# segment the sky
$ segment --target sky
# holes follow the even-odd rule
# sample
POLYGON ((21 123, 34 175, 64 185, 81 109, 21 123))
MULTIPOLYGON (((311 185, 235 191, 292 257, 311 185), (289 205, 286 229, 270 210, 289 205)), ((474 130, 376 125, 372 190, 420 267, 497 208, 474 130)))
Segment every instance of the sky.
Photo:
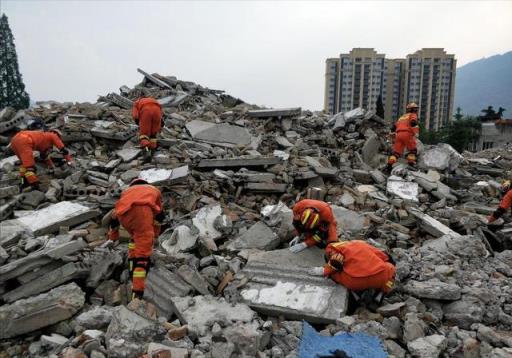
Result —
POLYGON ((83 101, 95 102, 99 96, 117 90, 123 85, 133 86, 143 79, 136 69, 141 68, 148 72, 175 76, 180 79, 195 82, 209 88, 220 89, 247 102, 276 108, 297 106, 320 111, 323 107, 325 59, 349 52, 353 47, 371 47, 391 58, 399 58, 424 47, 442 47, 455 56, 459 66, 478 59, 510 51, 512 46, 512 1, 337 1, 320 2, 316 1, 185 1, 42 1, 0 0, 1 11, 7 14, 15 39, 20 69, 32 100, 83 101))

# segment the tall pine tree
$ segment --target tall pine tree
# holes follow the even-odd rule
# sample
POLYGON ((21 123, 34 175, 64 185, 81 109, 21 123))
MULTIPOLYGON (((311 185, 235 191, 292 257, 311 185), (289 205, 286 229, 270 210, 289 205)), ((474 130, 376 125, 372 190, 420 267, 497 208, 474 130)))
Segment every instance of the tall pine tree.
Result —
POLYGON ((384 119, 385 115, 385 112, 383 104, 382 97, 383 96, 379 95, 376 104, 376 112, 377 116, 378 116, 384 119))
POLYGON ((25 85, 23 84, 22 77, 19 71, 16 51, 14 43, 14 38, 10 29, 7 16, 4 13, 0 18, 0 109, 9 106, 19 109, 28 108, 30 101, 29 96, 25 90, 25 85))

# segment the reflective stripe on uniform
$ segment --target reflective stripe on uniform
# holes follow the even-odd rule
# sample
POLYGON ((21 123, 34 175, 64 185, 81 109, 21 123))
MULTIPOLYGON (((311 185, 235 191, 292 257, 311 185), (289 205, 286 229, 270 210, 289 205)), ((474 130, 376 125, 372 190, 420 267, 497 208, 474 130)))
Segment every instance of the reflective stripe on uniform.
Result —
POLYGON ((24 175, 26 177, 36 176, 34 175, 36 174, 32 171, 26 171, 24 175))
POLYGON ((319 214, 315 214, 315 216, 310 226, 310 228, 314 228, 319 219, 319 214))
POLYGON ((128 249, 135 249, 136 246, 135 243, 129 243, 128 245, 128 249))
POLYGON ((146 276, 146 271, 144 270, 136 271, 138 270, 134 271, 132 277, 135 278, 145 278, 146 276))
POLYGON ((321 237, 319 235, 315 234, 315 236, 314 234, 312 238, 314 238, 312 239, 319 243, 322 241, 321 237))
POLYGON ((388 281, 387 280, 386 285, 388 288, 392 288, 394 284, 394 282, 392 281, 388 281))
POLYGON ((306 225, 305 224, 307 221, 311 213, 311 210, 309 209, 305 211, 304 216, 302 221, 302 225, 306 225))

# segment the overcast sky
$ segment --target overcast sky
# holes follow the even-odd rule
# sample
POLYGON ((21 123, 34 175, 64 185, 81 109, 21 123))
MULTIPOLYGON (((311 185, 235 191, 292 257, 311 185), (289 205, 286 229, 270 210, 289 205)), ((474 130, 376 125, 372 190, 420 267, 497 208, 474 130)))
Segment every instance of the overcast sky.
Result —
POLYGON ((144 1, 19 1, 1 0, 1 10, 7 14, 15 39, 20 67, 26 87, 33 100, 52 99, 62 101, 96 101, 97 96, 116 90, 122 85, 133 86, 142 80, 135 68, 189 80, 211 88, 221 89, 250 103, 277 107, 300 106, 313 110, 322 109, 325 59, 357 47, 372 47, 389 57, 402 57, 423 47, 442 47, 456 55, 459 66, 477 59, 510 51, 512 46, 512 1, 493 2, 489 1, 430 1, 284 2, 144 1))

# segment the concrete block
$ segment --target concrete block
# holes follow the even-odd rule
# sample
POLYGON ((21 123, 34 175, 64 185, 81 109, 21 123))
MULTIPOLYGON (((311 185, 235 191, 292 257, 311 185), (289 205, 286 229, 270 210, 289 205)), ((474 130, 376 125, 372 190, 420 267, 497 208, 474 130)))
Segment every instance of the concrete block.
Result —
POLYGON ((287 184, 271 183, 254 183, 250 182, 244 185, 245 189, 256 192, 281 193, 282 193, 286 192, 287 188, 287 184))
POLYGON ((5 166, 13 168, 19 161, 18 157, 15 155, 1 159, 0 162, 0 169, 4 169, 5 166))
POLYGON ((273 165, 277 164, 281 162, 281 158, 275 157, 260 157, 256 158, 244 158, 222 159, 205 159, 200 161, 197 166, 199 168, 218 168, 241 167, 247 167, 262 166, 273 165))
POLYGON ((155 84, 160 87, 170 89, 174 89, 170 85, 163 81, 148 73, 139 68, 137 68, 137 71, 143 75, 147 80, 155 84))
POLYGON ((217 230, 214 225, 215 221, 218 217, 222 216, 222 209, 220 205, 214 205, 201 208, 196 215, 192 220, 193 225, 199 230, 199 237, 203 239, 214 240, 221 237, 222 233, 217 230))
POLYGON ((113 313, 113 309, 108 306, 95 306, 95 307, 78 315, 75 320, 77 324, 87 329, 101 329, 108 326, 112 319, 113 313))
POLYGON ((250 116, 248 117, 259 118, 265 118, 274 117, 276 118, 297 116, 301 114, 301 110, 300 106, 295 108, 270 109, 255 110, 251 110, 246 113, 250 116))
POLYGON ((409 280, 403 287, 404 291, 410 294, 420 298, 424 298, 440 300, 456 300, 460 299, 461 295, 461 288, 454 284, 450 284, 439 281, 431 280, 425 281, 421 281, 409 280))
POLYGON ((172 298, 188 323, 190 330, 196 331, 202 336, 209 332, 209 328, 216 322, 224 327, 229 326, 236 322, 240 322, 247 323, 252 321, 256 317, 256 313, 245 304, 241 303, 232 304, 228 302, 223 298, 208 296, 195 296, 194 298, 186 297, 174 297, 172 298))
POLYGON ((109 252, 111 251, 99 251, 97 250, 87 255, 83 258, 83 262, 87 264, 90 268, 86 281, 87 287, 95 288, 99 285, 101 281, 111 276, 111 275, 116 268, 123 264, 123 258, 118 251, 109 252))
POLYGON ((171 255, 175 255, 181 252, 186 252, 194 249, 197 245, 199 234, 198 230, 196 230, 194 226, 192 229, 185 225, 181 225, 176 227, 170 236, 166 236, 166 233, 162 234, 159 239, 162 247, 167 253, 171 255))
POLYGON ((245 128, 224 123, 218 124, 198 120, 194 120, 186 124, 186 128, 195 140, 204 141, 210 143, 227 143, 237 145, 246 145, 250 144, 252 138, 248 130, 245 128))
POLYGON ((19 192, 19 186, 8 186, 0 188, 0 199, 13 196, 18 194, 19 192))
POLYGON ((442 143, 424 151, 419 157, 419 166, 426 168, 440 170, 444 170, 448 169, 451 171, 455 170, 460 164, 463 160, 463 157, 452 147, 448 144, 442 143))
POLYGON ((85 302, 85 294, 74 282, 67 285, 58 287, 47 293, 26 299, 20 300, 12 304, 0 306, 0 321, 3 323, 0 326, 0 339, 4 339, 31 332, 67 319, 73 316, 76 312, 82 308, 85 302))
POLYGON ((133 103, 131 100, 115 93, 111 93, 106 96, 106 97, 110 102, 122 108, 127 109, 132 109, 133 103))
POLYGON ((200 293, 204 295, 210 294, 209 287, 207 282, 196 269, 191 267, 187 265, 183 265, 179 267, 177 272, 180 277, 191 286, 200 293))
POLYGON ((17 230, 21 232, 28 232, 36 236, 54 232, 58 230, 60 226, 73 226, 79 224, 97 216, 99 212, 81 204, 64 201, 49 206, 17 219, 9 220, 0 223, 0 232, 3 232, 5 226, 18 226, 17 230))
POLYGON ((362 230, 369 225, 369 220, 366 216, 362 215, 357 212, 335 205, 331 205, 332 210, 337 222, 338 229, 336 230, 339 232, 345 231, 353 234, 357 234, 362 230))
POLYGON ((251 249, 270 250, 275 249, 279 245, 280 241, 279 237, 265 224, 262 222, 258 222, 245 232, 233 241, 227 245, 227 249, 234 250, 251 249))
POLYGON ((282 316, 292 319, 302 319, 318 323, 334 323, 336 319, 345 315, 348 303, 348 291, 341 285, 337 284, 330 280, 319 277, 310 276, 307 271, 312 267, 324 266, 323 251, 317 248, 310 248, 297 254, 292 253, 287 249, 255 253, 250 255, 247 264, 242 272, 245 276, 249 277, 249 283, 241 291, 242 298, 255 310, 270 316, 282 316))
POLYGON ((148 183, 156 185, 160 184, 163 185, 170 185, 187 180, 189 173, 189 169, 188 165, 172 169, 159 169, 155 168, 144 170, 139 173, 139 177, 147 181, 148 183))
POLYGON ((88 274, 89 268, 86 264, 79 262, 78 263, 70 262, 57 269, 50 272, 46 275, 16 288, 3 295, 3 300, 9 303, 16 301, 19 299, 32 296, 49 290, 62 284, 77 278, 84 277, 88 274))

